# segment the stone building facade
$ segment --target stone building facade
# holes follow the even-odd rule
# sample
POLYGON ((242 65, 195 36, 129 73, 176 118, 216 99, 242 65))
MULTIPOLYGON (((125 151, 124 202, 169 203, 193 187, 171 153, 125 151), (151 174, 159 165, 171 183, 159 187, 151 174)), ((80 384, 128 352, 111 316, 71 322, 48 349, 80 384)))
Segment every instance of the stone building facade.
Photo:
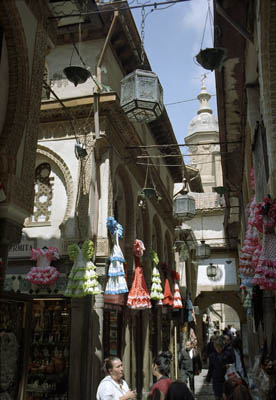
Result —
MULTIPOLYGON (((101 369, 103 358, 116 353, 123 360, 126 379, 130 387, 137 387, 138 398, 145 398, 152 381, 151 366, 153 357, 160 350, 169 349, 174 352, 173 323, 170 309, 153 306, 147 310, 138 311, 127 309, 124 298, 108 303, 103 294, 69 299, 63 296, 72 263, 68 258, 68 245, 92 239, 96 250, 94 260, 102 289, 105 287, 112 242, 106 227, 106 218, 113 215, 125 230, 120 245, 126 260, 127 284, 131 286, 134 271, 133 244, 136 238, 143 241, 146 249, 143 258, 143 270, 148 288, 150 288, 152 267, 151 250, 155 250, 161 263, 167 263, 169 272, 175 268, 173 247, 175 223, 172 216, 173 184, 182 180, 182 167, 159 167, 158 157, 150 159, 150 184, 155 186, 162 200, 148 199, 143 210, 139 205, 139 194, 146 183, 147 166, 140 162, 142 156, 161 155, 159 149, 145 150, 140 146, 175 144, 177 161, 180 154, 168 116, 165 109, 159 119, 148 124, 132 124, 119 106, 120 80, 140 64, 141 44, 133 18, 129 10, 119 15, 105 5, 89 4, 86 17, 71 17, 72 13, 79 13, 81 1, 75 11, 73 3, 63 5, 64 9, 49 1, 49 12, 46 16, 47 27, 57 24, 55 42, 49 42, 46 59, 42 57, 45 42, 38 42, 39 55, 34 55, 33 71, 40 76, 33 92, 29 92, 28 106, 35 109, 22 109, 17 123, 22 125, 25 118, 29 125, 21 126, 22 139, 16 141, 10 136, 10 146, 18 144, 18 154, 21 158, 14 164, 17 186, 11 191, 8 174, 3 175, 3 184, 7 198, 0 205, 10 211, 9 202, 13 193, 21 203, 28 196, 28 208, 13 213, 18 216, 18 243, 24 222, 23 237, 20 243, 10 248, 3 297, 3 306, 6 314, 17 312, 20 319, 24 308, 24 323, 18 319, 16 327, 9 327, 21 349, 16 360, 23 367, 15 373, 17 386, 9 390, 9 395, 29 399, 44 393, 59 399, 94 399, 97 387, 102 375, 101 369), (60 258, 52 262, 60 274, 56 284, 50 287, 40 287, 26 282, 25 275, 35 263, 30 260, 31 248, 55 248, 59 250, 60 258), (76 86, 66 78, 63 70, 71 64, 80 65, 81 59, 92 73, 86 82, 76 86), (76 145, 87 153, 83 158, 76 154, 76 145), (54 370, 59 381, 49 379, 54 370), (29 153, 23 150, 24 142, 29 153)), ((36 2, 13 2, 28 20, 28 8, 36 2)), ((31 42, 35 37, 34 32, 28 31, 31 42)), ((18 96, 19 106, 25 106, 22 98, 18 96)), ((21 50, 22 57, 32 53, 21 50)), ((37 25, 29 23, 31 31, 37 25)), ((0 10, 7 13, 5 4, 0 10)), ((151 68, 146 57, 145 62, 151 68)))
MULTIPOLYGON (((229 246, 234 248, 235 239, 239 239, 242 245, 247 228, 248 216, 247 207, 255 193, 257 203, 262 201, 268 193, 275 199, 275 108, 273 104, 275 100, 275 90, 274 86, 275 72, 273 67, 275 59, 275 6, 274 1, 265 1, 227 2, 214 2, 214 22, 217 29, 215 37, 215 46, 227 49, 227 57, 221 70, 216 72, 216 79, 218 99, 218 112, 220 131, 220 140, 224 143, 221 148, 232 157, 222 157, 223 180, 226 191, 225 196, 227 207, 224 220, 226 234, 229 238, 229 246), (253 167, 255 182, 255 192, 252 188, 250 173, 253 167)), ((255 357, 266 342, 266 355, 275 361, 276 356, 274 348, 275 338, 275 290, 261 290, 262 299, 258 301, 262 309, 259 316, 256 309, 253 318, 248 318, 249 332, 249 347, 252 363, 255 357), (256 321, 261 317, 262 323, 256 331, 256 321)), ((275 381, 271 376, 270 385, 275 381)))

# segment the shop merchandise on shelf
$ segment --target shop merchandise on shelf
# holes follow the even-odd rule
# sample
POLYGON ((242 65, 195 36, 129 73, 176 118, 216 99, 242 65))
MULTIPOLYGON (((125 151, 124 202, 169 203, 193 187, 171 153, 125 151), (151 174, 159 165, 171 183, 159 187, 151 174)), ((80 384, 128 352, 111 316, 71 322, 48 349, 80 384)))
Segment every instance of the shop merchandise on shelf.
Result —
POLYGON ((33 303, 32 326, 32 339, 30 347, 30 353, 28 369, 28 377, 26 391, 25 400, 36 400, 40 399, 55 400, 67 400, 68 392, 69 351, 70 347, 70 303, 66 300, 45 300, 41 299, 33 303))

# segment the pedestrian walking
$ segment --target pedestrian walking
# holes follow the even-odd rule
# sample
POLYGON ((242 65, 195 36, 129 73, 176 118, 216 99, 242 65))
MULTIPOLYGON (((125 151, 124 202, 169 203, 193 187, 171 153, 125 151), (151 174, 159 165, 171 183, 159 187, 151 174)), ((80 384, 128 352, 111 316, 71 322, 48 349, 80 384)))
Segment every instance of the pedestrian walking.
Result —
POLYGON ((225 381, 225 377, 227 366, 228 364, 232 364, 233 362, 232 358, 228 352, 224 350, 224 342, 223 337, 217 337, 214 343, 215 352, 210 355, 210 361, 208 375, 208 382, 212 381, 214 395, 216 400, 222 400, 223 392, 223 385, 225 381))
POLYGON ((224 352, 228 353, 229 354, 229 358, 232 360, 231 363, 231 364, 235 364, 235 355, 234 350, 232 346, 232 342, 230 337, 227 333, 227 335, 224 335, 224 352))
POLYGON ((157 378, 157 381, 151 386, 149 391, 148 400, 164 400, 167 393, 169 387, 172 382, 169 376, 170 374, 170 366, 172 358, 172 353, 168 351, 166 352, 161 352, 154 358, 152 367, 152 371, 153 375, 157 378))
POLYGON ((235 358, 235 366, 238 373, 245 382, 247 379, 247 375, 244 360, 242 347, 242 343, 240 339, 236 337, 235 338, 232 343, 232 347, 234 352, 235 358))
POLYGON ((110 357, 104 360, 103 370, 106 376, 100 383, 97 390, 96 399, 99 400, 123 400, 136 399, 136 390, 130 390, 126 382, 123 378, 123 368, 122 361, 117 357, 110 357))
POLYGON ((192 342, 188 341, 179 353, 178 359, 179 373, 179 380, 180 380, 186 384, 188 383, 189 379, 193 374, 193 363, 192 359, 189 354, 189 350, 191 349, 191 343, 192 342))
POLYGON ((223 399, 226 400, 252 400, 248 387, 239 380, 235 379, 229 379, 224 383, 223 388, 223 399))
POLYGON ((217 336, 216 335, 212 335, 209 342, 208 343, 206 347, 206 352, 208 363, 208 372, 206 377, 206 381, 209 382, 210 382, 209 368, 210 362, 210 356, 214 351, 215 353, 214 343, 217 336))
POLYGON ((194 396, 193 395, 185 383, 181 381, 175 381, 169 386, 168 391, 166 395, 165 400, 194 400, 194 396))

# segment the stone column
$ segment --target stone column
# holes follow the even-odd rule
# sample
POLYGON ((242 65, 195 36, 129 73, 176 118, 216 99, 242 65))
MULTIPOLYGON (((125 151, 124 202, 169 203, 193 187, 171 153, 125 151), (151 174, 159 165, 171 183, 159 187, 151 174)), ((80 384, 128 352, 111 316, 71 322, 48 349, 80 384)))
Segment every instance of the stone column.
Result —
POLYGON ((71 327, 70 350, 70 356, 69 379, 69 394, 68 399, 72 400, 84 398, 83 394, 86 388, 82 386, 83 379, 81 377, 86 375, 84 369, 86 367, 83 358, 83 348, 84 342, 83 337, 84 315, 84 311, 86 300, 85 298, 81 299, 71 299, 71 327))
MULTIPOLYGON (((104 293, 95 296, 90 313, 90 320, 89 329, 90 337, 88 349, 88 377, 87 382, 89 386, 87 393, 88 394, 87 399, 96 399, 96 394, 97 388, 102 377, 103 355, 103 332, 104 310, 104 293)), ((99 276, 99 280, 101 289, 103 290, 104 284, 104 279, 106 270, 106 266, 105 259, 97 260, 97 273, 99 276)))
POLYGON ((130 387, 132 386, 132 354, 132 320, 131 311, 127 308, 124 313, 123 328, 124 339, 123 354, 122 359, 124 367, 124 373, 125 379, 130 387))
POLYGON ((22 225, 17 224, 14 222, 5 218, 1 218, 0 221, 0 294, 3 289, 5 277, 8 261, 8 252, 9 246, 19 243, 21 239, 22 229, 22 225))
POLYGON ((143 384, 142 399, 146 400, 149 392, 149 388, 151 384, 152 368, 152 355, 150 351, 150 327, 149 323, 151 310, 144 310, 142 315, 143 319, 143 330, 144 344, 143 365, 143 384))

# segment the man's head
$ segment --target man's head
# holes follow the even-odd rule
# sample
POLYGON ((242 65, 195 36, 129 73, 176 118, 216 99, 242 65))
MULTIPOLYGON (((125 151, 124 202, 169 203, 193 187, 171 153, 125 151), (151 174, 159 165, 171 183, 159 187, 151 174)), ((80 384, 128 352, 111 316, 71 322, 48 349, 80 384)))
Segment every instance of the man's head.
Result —
POLYGON ((187 341, 185 347, 187 351, 188 349, 188 351, 192 349, 193 346, 192 345, 191 341, 187 341))
POLYGON ((229 336, 228 335, 224 335, 224 342, 226 346, 230 344, 231 342, 231 340, 229 336))

